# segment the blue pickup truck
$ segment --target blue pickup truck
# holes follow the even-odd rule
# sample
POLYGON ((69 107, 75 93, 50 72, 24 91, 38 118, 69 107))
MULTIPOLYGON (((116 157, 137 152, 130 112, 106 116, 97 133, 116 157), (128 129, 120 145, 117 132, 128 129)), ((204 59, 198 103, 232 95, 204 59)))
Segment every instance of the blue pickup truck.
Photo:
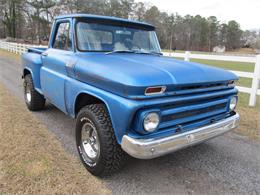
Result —
POLYGON ((121 168, 129 155, 141 159, 149 159, 161 156, 172 152, 207 140, 229 131, 237 127, 239 122, 239 115, 235 112, 238 91, 235 87, 235 82, 238 78, 233 73, 220 69, 196 63, 188 62, 162 56, 160 46, 155 31, 155 27, 146 23, 111 17, 82 14, 63 15, 56 18, 53 25, 48 48, 47 49, 31 48, 22 57, 25 101, 29 110, 34 111, 43 109, 46 99, 70 117, 76 118, 75 137, 77 150, 84 165, 94 175, 101 176, 109 174, 121 168))

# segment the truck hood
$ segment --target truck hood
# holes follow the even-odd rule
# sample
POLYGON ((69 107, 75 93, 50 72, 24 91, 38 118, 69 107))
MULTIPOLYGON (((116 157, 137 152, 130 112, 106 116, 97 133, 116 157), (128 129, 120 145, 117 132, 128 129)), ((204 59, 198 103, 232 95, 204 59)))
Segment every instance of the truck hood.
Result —
POLYGON ((182 61, 167 57, 142 54, 112 53, 114 54, 94 53, 79 53, 77 56, 77 61, 75 68, 76 78, 81 81, 125 97, 134 97, 144 95, 145 88, 151 86, 159 86, 163 85, 172 90, 177 87, 184 86, 188 86, 202 84, 211 84, 233 80, 238 80, 237 76, 230 72, 225 70, 209 66, 196 63, 182 61))

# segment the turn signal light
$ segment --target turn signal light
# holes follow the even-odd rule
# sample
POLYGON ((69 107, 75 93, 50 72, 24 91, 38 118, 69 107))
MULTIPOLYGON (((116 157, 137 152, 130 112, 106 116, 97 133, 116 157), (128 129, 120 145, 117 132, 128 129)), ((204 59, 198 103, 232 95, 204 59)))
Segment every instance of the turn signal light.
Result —
POLYGON ((235 82, 236 81, 232 80, 227 83, 228 87, 235 87, 235 82))
POLYGON ((166 86, 158 86, 154 87, 150 87, 146 88, 145 93, 145 95, 150 95, 161 94, 165 92, 166 88, 166 86))

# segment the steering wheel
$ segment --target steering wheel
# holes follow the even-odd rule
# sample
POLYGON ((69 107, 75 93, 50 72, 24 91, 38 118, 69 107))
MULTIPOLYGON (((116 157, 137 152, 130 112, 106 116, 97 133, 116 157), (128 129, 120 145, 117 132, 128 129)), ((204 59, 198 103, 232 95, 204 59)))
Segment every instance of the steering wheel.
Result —
POLYGON ((134 42, 130 39, 128 38, 126 39, 125 39, 124 43, 126 47, 130 50, 131 50, 135 47, 140 50, 141 50, 141 47, 139 45, 135 44, 132 43, 134 42))

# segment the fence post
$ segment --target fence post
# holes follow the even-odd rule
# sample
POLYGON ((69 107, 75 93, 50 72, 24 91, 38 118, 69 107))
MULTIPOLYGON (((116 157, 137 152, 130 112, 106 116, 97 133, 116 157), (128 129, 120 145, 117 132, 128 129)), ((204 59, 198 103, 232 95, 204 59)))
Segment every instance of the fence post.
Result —
POLYGON ((18 52, 21 56, 21 45, 23 44, 19 43, 18 46, 18 50, 19 48, 18 52))
POLYGON ((15 53, 18 54, 18 44, 16 42, 15 47, 15 53))
POLYGON ((190 56, 191 52, 190 51, 186 51, 185 54, 184 61, 190 61, 190 56))
POLYGON ((252 86, 250 96, 249 106, 255 107, 254 106, 256 105, 257 93, 259 85, 260 73, 260 55, 257 55, 256 57, 256 61, 254 71, 254 77, 252 81, 252 86))

